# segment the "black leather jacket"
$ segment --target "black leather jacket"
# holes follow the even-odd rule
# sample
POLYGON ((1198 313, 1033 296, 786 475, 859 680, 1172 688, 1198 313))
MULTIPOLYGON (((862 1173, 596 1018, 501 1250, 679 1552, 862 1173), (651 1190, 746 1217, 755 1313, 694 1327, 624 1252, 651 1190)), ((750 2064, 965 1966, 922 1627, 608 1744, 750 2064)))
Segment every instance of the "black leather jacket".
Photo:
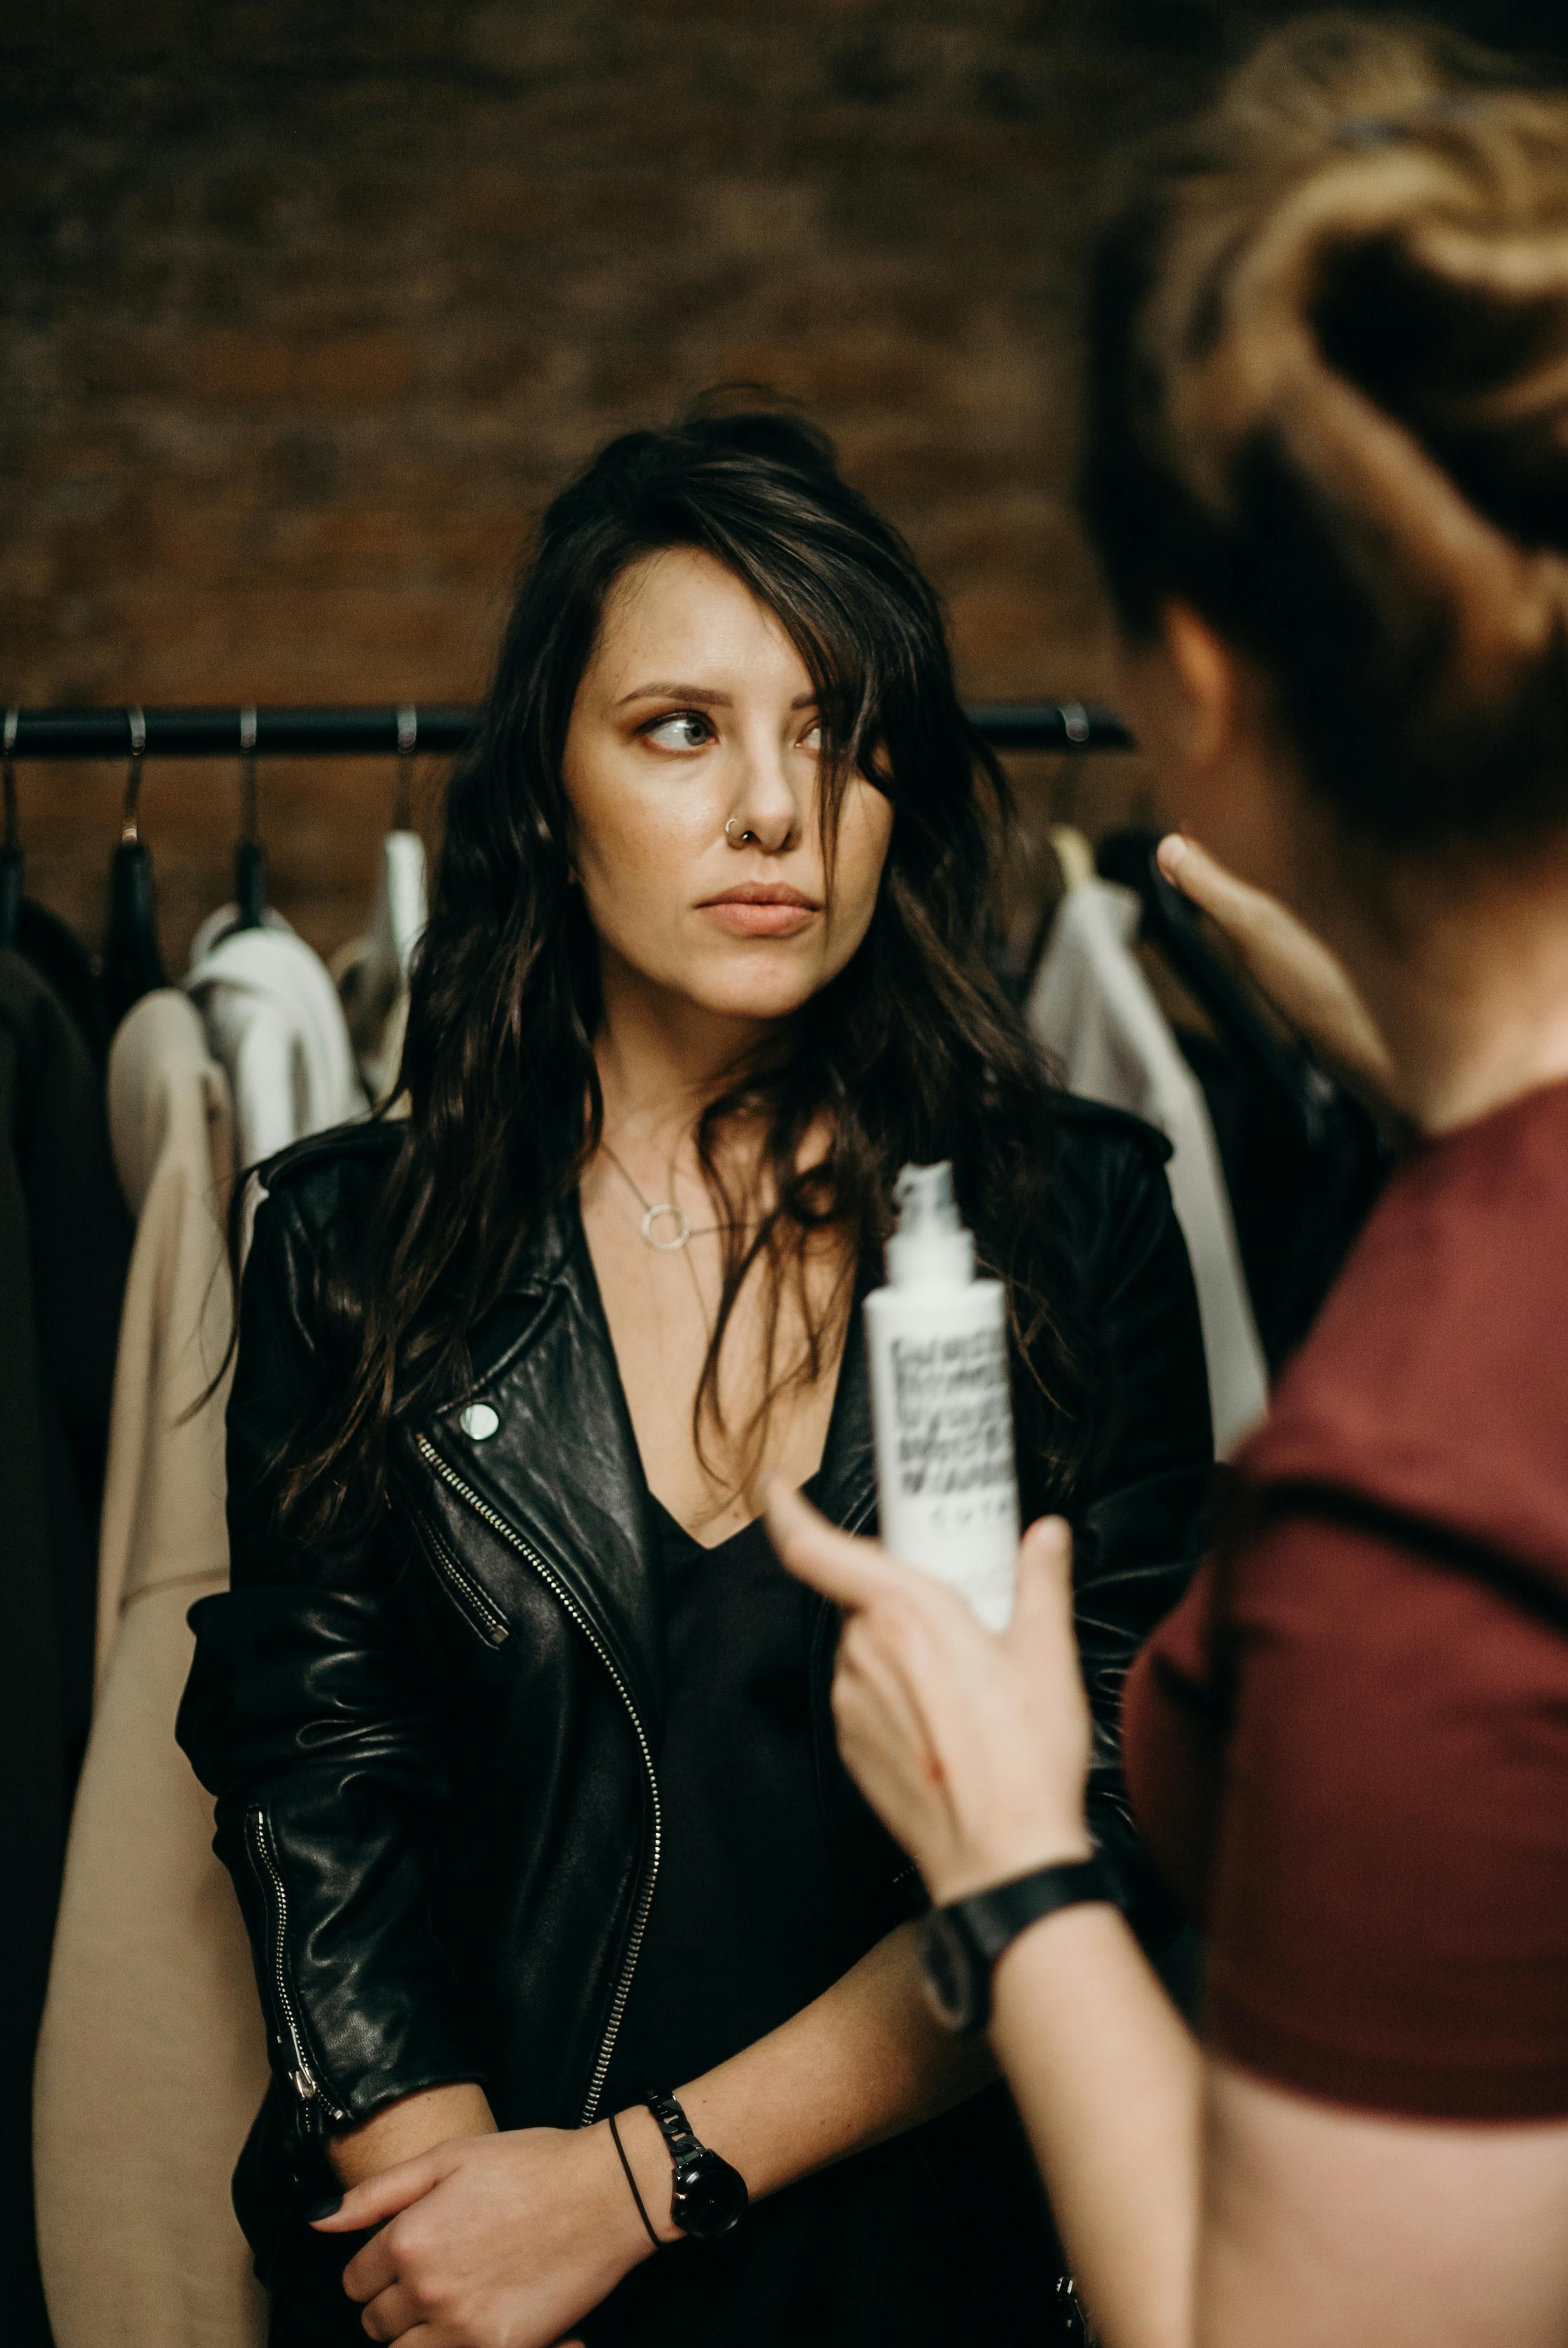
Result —
MULTIPOLYGON (((252 1944, 274 2079, 237 2180, 237 2202, 265 2280, 330 2128, 425 2086, 480 2079, 501 2125, 573 2125, 594 2117, 635 1965, 658 1860, 662 1639, 653 1543, 635 1443, 575 1200, 542 1220, 518 1274, 472 1336, 473 1391, 399 1440, 388 1506, 369 1537, 306 1553, 275 1521, 280 1443, 312 1378, 314 1282, 339 1219, 357 1215, 396 1132, 372 1126, 323 1136, 272 1165, 243 1285, 239 1356, 228 1419, 232 1589, 191 1609, 198 1644, 178 1735, 217 1805, 216 1847, 232 1874, 252 1944)), ((1201 1544, 1211 1458, 1206 1385, 1194 1292, 1163 1171, 1165 1144, 1132 1119, 1061 1101, 1058 1194, 1114 1364, 1113 1436, 1077 1506, 1079 1634, 1099 1735, 1090 1815, 1135 1918, 1155 1933, 1167 1912, 1125 1811, 1116 1750, 1117 1697, 1129 1658, 1179 1593, 1201 1544)), ((864 1810, 837 1758, 828 1705, 835 1617, 821 1603, 809 1652, 823 1819, 867 1945, 919 1904, 918 1884, 864 1810)), ((856 1312, 828 1436, 821 1498, 838 1523, 869 1529, 876 1505, 867 1387, 856 1312)), ((1026 1509, 1049 1505, 1022 1464, 1026 1509)))

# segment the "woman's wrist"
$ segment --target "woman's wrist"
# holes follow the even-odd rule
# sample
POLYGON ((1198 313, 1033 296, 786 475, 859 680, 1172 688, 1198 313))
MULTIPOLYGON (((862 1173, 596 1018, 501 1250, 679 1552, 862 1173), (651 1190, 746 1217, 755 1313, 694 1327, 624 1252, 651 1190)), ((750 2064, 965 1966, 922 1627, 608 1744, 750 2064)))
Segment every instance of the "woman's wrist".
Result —
POLYGON ((631 2262, 653 2255, 655 2247, 666 2247, 683 2238, 671 2215, 672 2197, 671 2160, 658 2125, 645 2105, 636 2105, 616 2114, 613 2136, 609 2121, 600 2124, 606 2155, 612 2167, 630 2243, 635 2254, 631 2262))
POLYGON ((327 2140, 327 2157, 339 2182, 349 2188, 452 2139, 496 2133, 496 2124, 484 2089, 474 2082, 457 2082, 417 2090, 381 2108, 366 2121, 347 2125, 327 2140))
POLYGON ((935 1906, 949 1906, 1040 1869, 1082 1861, 1093 1856, 1093 1845, 1085 1826, 1062 1823, 977 1838, 948 1851, 926 1873, 927 1887, 935 1906))

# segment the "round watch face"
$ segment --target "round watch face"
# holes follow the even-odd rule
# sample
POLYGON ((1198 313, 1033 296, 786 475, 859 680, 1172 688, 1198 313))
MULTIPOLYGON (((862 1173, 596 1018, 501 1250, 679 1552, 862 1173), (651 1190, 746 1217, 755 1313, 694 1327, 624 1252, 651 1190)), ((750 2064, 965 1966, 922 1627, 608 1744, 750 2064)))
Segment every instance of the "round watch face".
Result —
POLYGON ((975 1969, 968 1946, 949 1917, 938 1909, 926 1918, 922 1930, 922 1974, 927 1999, 938 2019, 950 2030, 961 2034, 973 2030, 979 2018, 975 1969))
POLYGON ((712 2150, 704 2149, 676 2170, 671 2214, 682 2231, 697 2240, 712 2240, 727 2233, 739 2222, 750 2201, 746 2185, 737 2170, 712 2150))

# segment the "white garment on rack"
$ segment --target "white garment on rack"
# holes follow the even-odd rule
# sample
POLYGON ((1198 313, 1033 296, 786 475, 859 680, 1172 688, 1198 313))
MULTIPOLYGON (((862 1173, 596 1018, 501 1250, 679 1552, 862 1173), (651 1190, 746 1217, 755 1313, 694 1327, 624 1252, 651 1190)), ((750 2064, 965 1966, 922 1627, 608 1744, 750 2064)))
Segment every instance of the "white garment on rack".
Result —
POLYGON ((1163 1130, 1173 1148, 1168 1169, 1173 1200, 1189 1251, 1200 1308, 1217 1451, 1226 1457, 1264 1415, 1267 1395, 1266 1366, 1245 1284, 1220 1157, 1204 1097, 1132 952, 1142 910, 1134 891, 1094 878, 1071 889, 1063 900, 1027 1004, 1030 1028, 1056 1061, 1069 1090, 1138 1114, 1163 1130))
POLYGON ((109 1057, 108 1102, 117 1171, 138 1223, 119 1333, 100 1537, 97 1701, 73 1817, 35 2081, 35 2153, 38 2235, 52 2332, 61 2348, 262 2348, 267 2308, 230 2201, 230 2178, 267 2081, 265 2034, 244 1931, 226 1871, 211 1851, 212 1807, 175 1742, 174 1724, 194 1644, 185 1616, 194 1600, 228 1586, 223 1425, 232 1296, 222 1223, 234 1167, 229 1083, 209 1054, 198 1011, 178 989, 145 995, 120 1024, 109 1057))
POLYGON ((342 999, 363 1082, 373 1102, 379 1107, 388 1099, 397 1080, 407 1016, 409 976, 413 957, 428 919, 425 844, 416 833, 397 829, 383 839, 377 890, 366 931, 334 953, 329 966, 342 999))
POLYGON ((271 913, 262 928, 236 929, 232 908, 222 908, 199 931, 183 985, 202 1013, 210 1047, 229 1076, 234 1101, 237 1164, 252 1165, 307 1135, 364 1115, 369 1103, 358 1076, 339 997, 324 963, 277 913, 271 913))

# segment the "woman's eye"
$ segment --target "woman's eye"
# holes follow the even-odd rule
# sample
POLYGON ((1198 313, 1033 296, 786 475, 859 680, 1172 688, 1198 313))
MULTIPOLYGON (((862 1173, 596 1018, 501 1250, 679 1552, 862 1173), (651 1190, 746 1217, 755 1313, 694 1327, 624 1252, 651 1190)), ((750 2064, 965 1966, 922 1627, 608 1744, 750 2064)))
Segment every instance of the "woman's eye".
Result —
POLYGON ((802 736, 798 747, 804 751, 814 756, 820 755, 822 745, 820 722, 815 721, 802 736))
POLYGON ((681 751, 697 750, 706 746, 714 736, 713 729, 706 717, 696 712, 678 712, 662 718, 646 729, 647 737, 662 747, 681 751))

